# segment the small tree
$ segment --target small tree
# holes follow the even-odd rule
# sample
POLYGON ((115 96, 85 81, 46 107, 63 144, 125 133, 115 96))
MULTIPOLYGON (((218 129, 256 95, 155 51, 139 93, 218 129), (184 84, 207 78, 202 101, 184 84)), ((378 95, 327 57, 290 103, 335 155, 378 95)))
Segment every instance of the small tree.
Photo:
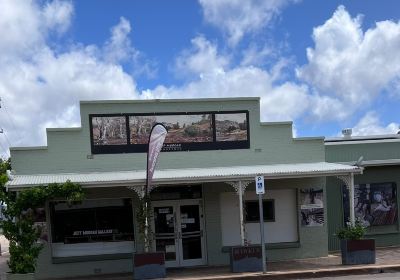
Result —
MULTIPOLYGON (((65 200, 69 203, 74 203, 82 201, 84 194, 82 187, 79 185, 68 181, 62 184, 50 184, 47 186, 38 186, 18 191, 18 196, 15 192, 7 191, 5 185, 8 179, 4 171, 0 176, 0 201, 7 206, 3 211, 4 216, 4 220, 0 221, 0 226, 3 230, 3 233, 10 243, 9 251, 10 257, 8 263, 11 273, 33 273, 36 268, 36 262, 43 245, 38 240, 42 230, 40 227, 35 226, 34 213, 34 209, 41 207, 50 199, 58 199, 65 200)), ((1 166, 4 167, 4 162, 1 162, 1 166)))

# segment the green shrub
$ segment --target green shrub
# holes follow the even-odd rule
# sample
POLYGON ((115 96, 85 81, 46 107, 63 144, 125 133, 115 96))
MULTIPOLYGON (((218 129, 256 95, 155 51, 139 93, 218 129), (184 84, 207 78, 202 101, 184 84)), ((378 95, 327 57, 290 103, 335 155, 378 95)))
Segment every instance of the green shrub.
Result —
POLYGON ((362 225, 360 221, 356 221, 354 225, 350 224, 352 223, 347 223, 346 227, 339 230, 336 235, 339 239, 350 240, 358 240, 363 238, 366 232, 366 227, 362 225))
POLYGON ((0 222, 0 228, 2 228, 4 236, 10 241, 9 249, 10 257, 8 263, 11 273, 33 273, 36 268, 36 261, 44 245, 38 241, 41 234, 41 228, 36 226, 35 227, 34 209, 44 206, 47 200, 54 199, 66 200, 69 204, 82 201, 84 194, 82 187, 69 181, 62 184, 50 184, 47 186, 37 186, 19 191, 17 196, 15 192, 7 191, 5 186, 7 179, 6 174, 0 174, 0 202, 8 205, 3 211, 5 219, 0 222))

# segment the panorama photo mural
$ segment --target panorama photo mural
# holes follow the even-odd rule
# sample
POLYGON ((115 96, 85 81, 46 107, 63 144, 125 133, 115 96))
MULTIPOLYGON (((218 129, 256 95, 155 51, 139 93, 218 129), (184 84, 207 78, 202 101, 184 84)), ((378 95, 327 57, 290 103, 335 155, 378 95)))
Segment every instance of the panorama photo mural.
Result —
MULTIPOLYGON (((376 183, 372 184, 365 184, 355 185, 355 201, 354 206, 356 219, 360 220, 364 226, 377 226, 397 224, 398 217, 397 214, 397 188, 395 183, 376 183)), ((349 211, 350 207, 349 198, 349 193, 347 187, 343 186, 344 223, 349 222, 349 211)))
POLYGON ((105 117, 92 117, 92 132, 93 144, 98 146, 101 145, 123 145, 127 144, 126 120, 125 116, 109 116, 105 117))
POLYGON ((132 114, 106 115, 108 114, 96 115, 89 115, 89 121, 91 128, 91 146, 93 154, 112 153, 138 153, 147 152, 147 148, 150 132, 155 123, 162 123, 166 128, 168 132, 163 146, 162 151, 185 151, 208 150, 245 149, 250 148, 248 119, 249 111, 231 111, 229 112, 196 112, 178 113, 132 114))
POLYGON ((216 132, 216 141, 247 141, 247 118, 246 113, 225 113, 223 114, 215 114, 216 132))
POLYGON ((201 115, 169 115, 147 116, 129 116, 130 140, 130 144, 147 144, 147 143, 151 129, 155 123, 161 123, 167 128, 168 133, 164 143, 180 143, 203 142, 213 142, 212 114, 203 114, 201 115))

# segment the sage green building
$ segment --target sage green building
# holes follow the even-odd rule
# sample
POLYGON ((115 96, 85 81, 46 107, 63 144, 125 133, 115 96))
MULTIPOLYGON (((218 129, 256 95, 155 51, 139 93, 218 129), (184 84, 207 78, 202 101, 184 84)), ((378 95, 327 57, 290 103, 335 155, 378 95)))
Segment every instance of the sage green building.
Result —
MULTIPOLYGON (((254 181, 256 176, 265 176, 264 223, 268 261, 325 256, 328 254, 328 221, 332 218, 327 205, 340 203, 340 196, 334 201, 326 195, 339 196, 340 183, 326 179, 331 177, 350 178, 362 172, 362 168, 350 164, 358 153, 349 153, 340 158, 334 145, 326 147, 323 137, 293 138, 291 122, 260 123, 260 98, 108 101, 84 101, 80 102, 81 128, 47 128, 47 147, 11 147, 13 175, 7 186, 11 190, 16 191, 38 185, 69 180, 80 184, 88 191, 85 200, 81 205, 68 206, 62 201, 48 201, 45 206, 45 215, 39 216, 37 222, 47 226, 47 241, 39 259, 36 277, 40 278, 132 272, 132 253, 142 250, 143 245, 139 234, 136 207, 140 202, 146 181, 147 143, 150 128, 155 123, 161 122, 168 128, 168 134, 158 161, 151 188, 153 216, 151 223, 154 250, 165 251, 167 267, 229 265, 231 246, 260 243, 258 207, 254 181)), ((382 239, 382 244, 392 244, 397 235, 382 239)), ((384 230, 398 231, 397 225, 384 230)), ((388 144, 387 153, 392 153, 388 144)))
MULTIPOLYGON (((376 246, 385 246, 400 245, 400 231, 398 219, 399 211, 398 207, 399 203, 400 169, 400 134, 392 135, 370 136, 358 136, 344 135, 343 137, 329 138, 325 139, 326 155, 326 161, 331 162, 354 165, 358 159, 358 165, 363 167, 363 174, 354 177, 356 187, 355 200, 355 205, 356 217, 364 223, 368 227, 367 236, 376 239, 376 246)), ((335 178, 327 178, 327 184, 329 241, 329 250, 334 251, 340 249, 340 243, 335 234, 339 228, 343 227, 347 217, 346 212, 346 203, 343 203, 343 182, 335 178)))

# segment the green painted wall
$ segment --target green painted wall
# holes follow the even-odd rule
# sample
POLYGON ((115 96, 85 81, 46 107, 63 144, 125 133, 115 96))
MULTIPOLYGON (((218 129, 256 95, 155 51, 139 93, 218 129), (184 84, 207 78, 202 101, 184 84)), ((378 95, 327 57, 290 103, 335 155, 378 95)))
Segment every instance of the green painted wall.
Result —
MULTIPOLYGON (((36 275, 37 279, 43 279, 51 277, 69 277, 83 275, 94 275, 97 273, 119 273, 132 271, 132 259, 101 260, 95 261, 86 261, 62 263, 55 264, 52 259, 50 243, 45 246, 40 256, 36 275)), ((229 265, 229 253, 223 251, 220 212, 220 194, 223 192, 233 192, 233 188, 226 184, 222 183, 211 183, 203 185, 203 196, 205 223, 207 254, 208 265, 229 265)), ((298 227, 298 231, 299 241, 297 245, 286 249, 284 244, 276 246, 272 249, 267 249, 267 256, 270 261, 301 258, 325 256, 328 254, 327 223, 322 227, 298 227)), ((267 189, 294 188, 299 192, 300 188, 320 187, 325 185, 325 178, 305 178, 303 179, 273 180, 267 182, 267 189)), ((96 188, 88 190, 87 199, 113 198, 121 198, 132 197, 134 206, 137 202, 137 197, 134 192, 123 187, 115 187, 112 192, 106 188, 96 188)), ((299 206, 300 202, 298 197, 296 210, 297 208, 298 225, 300 225, 301 216, 299 212, 299 206)), ((247 193, 255 190, 254 184, 250 184, 247 189, 247 193)), ((135 237, 139 251, 142 245, 137 241, 138 233, 136 232, 135 237)), ((326 208, 325 210, 325 221, 326 219, 326 208)))
POLYGON ((222 166, 281 163, 306 162, 316 162, 325 160, 323 138, 292 139, 292 123, 278 123, 266 124, 260 123, 260 107, 259 100, 254 98, 239 99, 232 99, 168 101, 138 101, 81 103, 81 114, 82 128, 72 129, 47 129, 47 148, 35 149, 26 148, 22 149, 15 148, 11 149, 11 155, 13 167, 17 174, 40 174, 121 170, 144 170, 146 165, 146 153, 134 153, 107 155, 94 155, 92 159, 87 159, 87 155, 91 154, 90 143, 89 114, 114 113, 182 112, 244 110, 249 110, 250 132, 250 149, 228 150, 169 152, 163 153, 159 159, 158 168, 177 168, 222 166))
MULTIPOLYGON (((225 184, 204 184, 204 197, 206 220, 207 243, 208 253, 208 259, 209 265, 229 265, 229 253, 222 251, 222 243, 220 204, 220 194, 223 192, 233 192, 233 188, 225 184)), ((297 202, 297 209, 299 241, 298 246, 292 246, 292 248, 285 248, 285 244, 278 244, 274 245, 274 249, 267 249, 267 256, 269 261, 327 256, 328 252, 328 240, 327 236, 328 228, 326 223, 321 227, 304 227, 300 226, 301 216, 299 211, 300 199, 298 195, 297 202)), ((323 187, 325 191, 325 178, 303 178, 305 179, 272 180, 268 181, 266 192, 270 189, 295 188, 299 192, 299 188, 323 187)), ((253 183, 247 187, 246 192, 256 191, 253 183)), ((326 201, 326 193, 324 190, 324 201, 326 201)), ((325 222, 326 220, 326 207, 325 205, 325 222)))
MULTIPOLYGON (((100 171, 143 170, 146 165, 146 153, 94 155, 92 160, 86 157, 91 154, 90 146, 89 114, 128 113, 173 112, 220 111, 249 110, 250 126, 250 149, 179 152, 161 153, 158 165, 159 169, 170 168, 207 167, 310 162, 320 162, 325 160, 325 150, 322 138, 312 138, 292 139, 292 123, 260 123, 260 108, 259 99, 252 98, 164 101, 157 100, 137 101, 81 102, 81 128, 59 129, 47 129, 47 147, 25 148, 11 148, 12 165, 17 174, 41 174, 100 171)), ((109 273, 132 271, 131 259, 76 262, 57 264, 53 264, 50 245, 46 246, 39 259, 37 278, 85 275, 92 275, 96 272, 109 273)), ((213 265, 228 264, 230 255, 222 252, 222 242, 220 216, 219 193, 233 190, 225 184, 205 184, 203 197, 205 211, 208 264, 213 265)), ((267 254, 270 260, 324 256, 328 253, 326 223, 325 226, 316 228, 299 228, 299 245, 294 248, 276 249, 268 250, 267 254)), ((325 178, 306 178, 299 180, 273 180, 268 186, 272 188, 306 188, 320 186, 325 186, 325 178)), ((98 188, 89 190, 88 198, 132 197, 136 201, 136 194, 124 188, 98 188)), ((138 250, 142 244, 137 244, 138 250)))
MULTIPOLYGON (((326 145, 326 160, 332 162, 355 162, 361 155, 366 160, 400 159, 400 142, 378 142, 380 143, 358 144, 326 145)), ((343 182, 335 178, 327 178, 328 214, 328 223, 329 251, 335 251, 340 249, 340 244, 338 238, 334 235, 340 228, 344 226, 343 221, 342 189, 343 182)), ((364 174, 355 176, 355 184, 377 183, 390 182, 395 182, 397 186, 397 205, 399 205, 400 199, 400 165, 389 165, 385 166, 365 167, 364 174)), ((370 228, 367 235, 376 239, 377 246, 381 246, 400 245, 400 229, 398 220, 397 224, 388 226, 375 226, 370 228)))

